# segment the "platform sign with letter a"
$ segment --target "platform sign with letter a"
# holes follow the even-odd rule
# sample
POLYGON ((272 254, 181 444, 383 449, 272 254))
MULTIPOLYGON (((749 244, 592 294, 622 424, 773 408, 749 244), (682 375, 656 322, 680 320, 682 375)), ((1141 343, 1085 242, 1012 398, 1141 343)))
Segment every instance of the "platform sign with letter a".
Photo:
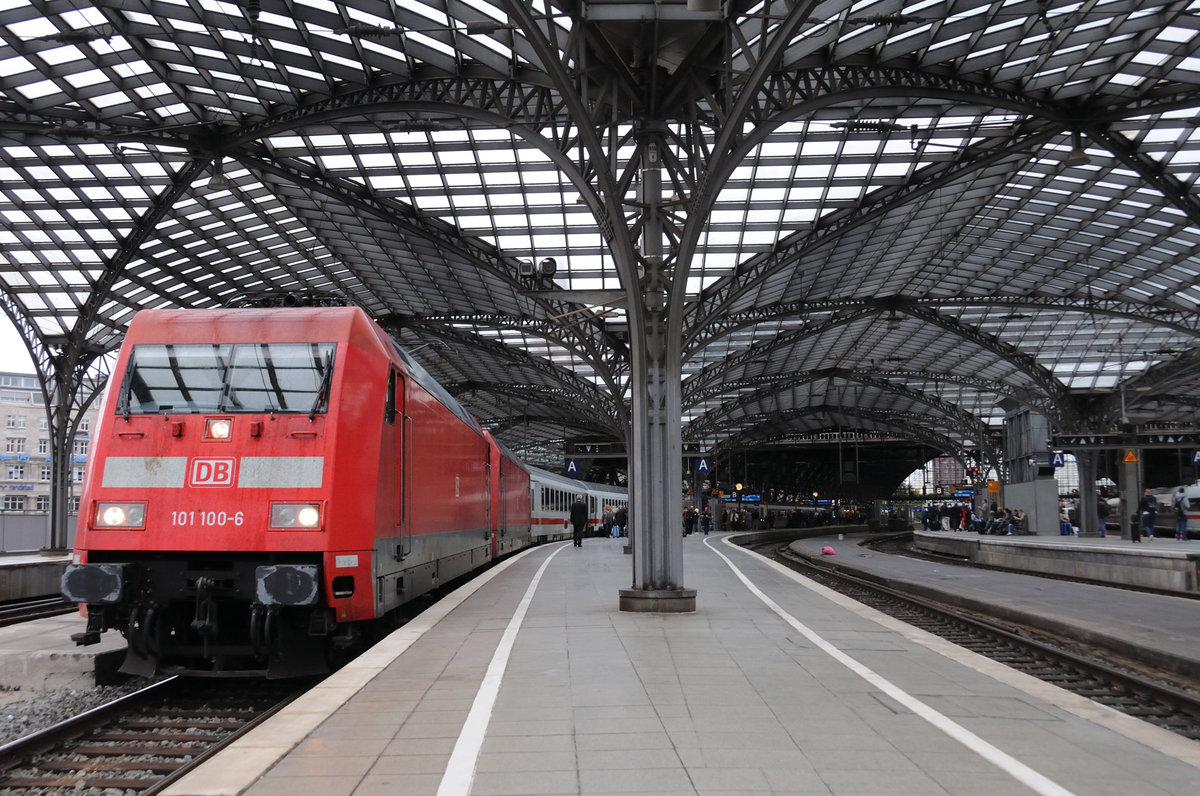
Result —
POLYGON ((710 473, 711 470, 710 461, 707 457, 702 457, 695 460, 695 472, 702 475, 710 473))
POLYGON ((1191 462, 1193 466, 1200 466, 1200 450, 1193 450, 1191 457, 1191 462))
POLYGON ((579 460, 567 459, 564 465, 564 475, 571 477, 579 477, 581 470, 579 460))
POLYGON ((1049 466, 1055 468, 1065 467, 1065 453, 1058 451, 1052 451, 1049 456, 1049 466))

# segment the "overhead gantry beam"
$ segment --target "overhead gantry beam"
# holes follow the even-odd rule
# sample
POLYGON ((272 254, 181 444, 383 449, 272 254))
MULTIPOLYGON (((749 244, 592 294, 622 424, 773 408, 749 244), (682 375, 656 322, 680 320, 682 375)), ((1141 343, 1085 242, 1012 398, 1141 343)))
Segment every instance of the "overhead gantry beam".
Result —
MULTIPOLYGON (((911 412, 884 412, 831 405, 820 405, 809 409, 758 415, 740 431, 727 437, 713 449, 712 455, 717 456, 746 447, 786 440, 790 434, 803 433, 797 428, 788 428, 794 421, 800 420, 805 433, 833 427, 834 420, 856 420, 860 429, 871 430, 864 424, 868 422, 877 424, 877 430, 889 432, 899 437, 923 443, 940 452, 961 457, 965 453, 960 443, 948 434, 937 431, 929 424, 930 416, 911 412), (810 422, 824 416, 829 422, 810 422), (758 434, 760 429, 768 433, 758 434)), ((847 428, 856 424, 841 422, 841 428, 847 428)), ((986 441, 991 446, 992 440, 986 441)))
MULTIPOLYGON (((850 382, 874 387, 885 393, 910 400, 928 406, 936 415, 947 418, 950 426, 961 430, 980 440, 987 438, 991 428, 977 417, 955 405, 902 385, 862 372, 837 367, 739 380, 736 385, 730 385, 725 392, 735 388, 758 387, 752 393, 738 393, 735 400, 725 403, 704 416, 705 423, 711 415, 717 423, 743 409, 756 403, 768 402, 782 391, 816 381, 824 380, 850 382)), ((695 404, 686 401, 691 396, 685 393, 685 407, 695 404)), ((690 437, 689 429, 685 427, 684 438, 690 437)))
MULTIPOLYGON (((852 428, 865 431, 880 430, 908 438, 913 428, 921 428, 938 437, 953 440, 952 434, 956 433, 973 442, 981 451, 991 446, 991 433, 980 434, 974 427, 960 428, 953 423, 946 423, 943 418, 930 413, 845 406, 833 404, 820 404, 815 406, 747 415, 723 425, 717 418, 705 418, 689 427, 689 438, 700 439, 713 435, 716 428, 741 428, 716 447, 727 450, 730 440, 744 439, 748 428, 772 428, 771 423, 777 423, 775 429, 787 428, 789 423, 801 418, 809 430, 823 428, 828 424, 811 421, 821 417, 829 418, 844 429, 852 428)), ((955 442, 946 452, 964 449, 963 442, 955 442)), ((922 436, 918 441, 926 441, 922 436)))

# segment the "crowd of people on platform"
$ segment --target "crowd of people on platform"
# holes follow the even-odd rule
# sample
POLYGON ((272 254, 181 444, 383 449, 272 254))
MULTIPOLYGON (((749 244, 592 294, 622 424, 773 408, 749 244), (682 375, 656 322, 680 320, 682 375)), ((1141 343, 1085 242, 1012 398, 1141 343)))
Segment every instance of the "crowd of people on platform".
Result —
POLYGON ((978 511, 966 500, 952 503, 931 503, 922 510, 922 524, 925 530, 934 531, 961 531, 999 535, 1031 535, 1028 519, 1023 509, 1013 509, 1001 507, 994 504, 978 511))

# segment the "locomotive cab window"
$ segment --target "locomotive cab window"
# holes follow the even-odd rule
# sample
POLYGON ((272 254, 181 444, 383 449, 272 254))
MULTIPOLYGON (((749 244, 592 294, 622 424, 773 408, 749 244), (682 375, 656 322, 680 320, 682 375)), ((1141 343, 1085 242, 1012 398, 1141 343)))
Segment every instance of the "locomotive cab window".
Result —
POLYGON ((298 413, 316 414, 327 411, 334 363, 335 343, 245 343, 235 344, 136 345, 131 355, 116 408, 117 414, 298 413))

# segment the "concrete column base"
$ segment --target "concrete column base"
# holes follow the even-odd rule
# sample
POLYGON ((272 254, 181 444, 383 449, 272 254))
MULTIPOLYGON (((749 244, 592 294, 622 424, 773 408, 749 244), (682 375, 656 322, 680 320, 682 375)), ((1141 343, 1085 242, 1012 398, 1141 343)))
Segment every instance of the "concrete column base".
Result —
POLYGON ((680 613, 694 612, 696 607, 696 591, 692 589, 667 589, 659 590, 621 589, 619 593, 619 607, 621 611, 635 612, 680 613))

